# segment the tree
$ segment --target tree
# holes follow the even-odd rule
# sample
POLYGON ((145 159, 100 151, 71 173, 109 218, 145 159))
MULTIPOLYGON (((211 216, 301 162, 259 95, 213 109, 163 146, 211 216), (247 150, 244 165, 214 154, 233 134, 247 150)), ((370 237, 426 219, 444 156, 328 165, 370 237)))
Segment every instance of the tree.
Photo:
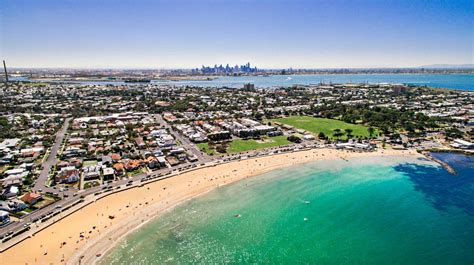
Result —
POLYGON ((349 128, 346 128, 345 131, 347 135, 348 138, 352 138, 353 135, 352 134, 353 130, 349 128))
POLYGON ((341 131, 341 129, 337 128, 332 131, 334 131, 333 136, 337 138, 337 139, 341 139, 340 138, 343 134, 341 131))
POLYGON ((369 127, 368 130, 368 132, 370 136, 371 138, 374 133, 375 129, 373 127, 369 127))
POLYGON ((259 121, 262 121, 264 115, 262 113, 258 112, 257 111, 254 115, 255 119, 259 121))
POLYGON ((215 148, 217 152, 222 153, 226 153, 226 149, 225 145, 219 144, 221 145, 217 145, 216 148, 215 148))
POLYGON ((322 132, 321 131, 318 135, 318 138, 321 139, 326 139, 326 135, 322 132))
POLYGON ((448 128, 450 129, 446 129, 445 132, 446 138, 452 138, 450 139, 458 138, 462 138, 463 136, 463 132, 456 128, 448 128))
POLYGON ((291 142, 297 143, 301 143, 302 141, 300 138, 294 135, 291 135, 287 137, 287 140, 291 142))

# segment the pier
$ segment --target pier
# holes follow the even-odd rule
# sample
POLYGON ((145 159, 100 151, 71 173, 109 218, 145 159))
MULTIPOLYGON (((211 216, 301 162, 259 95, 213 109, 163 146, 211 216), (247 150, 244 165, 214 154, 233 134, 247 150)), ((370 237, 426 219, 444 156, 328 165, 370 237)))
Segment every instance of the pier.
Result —
POLYGON ((430 160, 437 163, 447 170, 450 174, 455 175, 457 175, 457 173, 454 168, 449 165, 449 164, 434 157, 429 153, 424 153, 425 156, 430 160))

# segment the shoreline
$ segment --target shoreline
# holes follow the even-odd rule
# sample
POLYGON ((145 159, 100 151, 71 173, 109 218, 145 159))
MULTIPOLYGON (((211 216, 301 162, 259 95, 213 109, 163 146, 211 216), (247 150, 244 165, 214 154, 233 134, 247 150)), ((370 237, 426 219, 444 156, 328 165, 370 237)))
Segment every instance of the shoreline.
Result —
POLYGON ((315 161, 377 156, 423 157, 414 150, 379 150, 369 153, 350 152, 332 149, 311 149, 307 150, 246 159, 201 168, 158 181, 145 184, 143 186, 118 192, 96 200, 88 205, 65 217, 59 219, 52 225, 31 236, 13 247, 0 254, 1 260, 8 260, 8 264, 76 264, 80 263, 89 264, 98 262, 108 252, 120 242, 130 233, 165 213, 170 211, 182 203, 220 187, 250 177, 262 174, 277 169, 315 161), (25 253, 24 249, 28 249, 28 254, 25 253))

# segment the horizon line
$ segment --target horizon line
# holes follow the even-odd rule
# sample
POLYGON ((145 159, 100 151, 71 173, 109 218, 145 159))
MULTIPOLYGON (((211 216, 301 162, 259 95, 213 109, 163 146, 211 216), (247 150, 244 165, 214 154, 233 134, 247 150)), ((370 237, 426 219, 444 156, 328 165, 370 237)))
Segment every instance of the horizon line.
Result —
MULTIPOLYGON (((266 67, 257 68, 261 70, 285 70, 289 69, 298 70, 364 70, 387 69, 419 69, 423 68, 440 69, 474 69, 474 64, 467 63, 465 64, 437 64, 418 66, 382 66, 378 67, 374 66, 360 67, 294 67, 264 68, 266 67)), ((200 67, 148 67, 118 66, 90 66, 92 67, 84 66, 17 66, 10 67, 6 67, 12 70, 15 69, 35 69, 39 70, 43 69, 48 70, 58 69, 83 70, 187 70, 200 69, 200 67)))

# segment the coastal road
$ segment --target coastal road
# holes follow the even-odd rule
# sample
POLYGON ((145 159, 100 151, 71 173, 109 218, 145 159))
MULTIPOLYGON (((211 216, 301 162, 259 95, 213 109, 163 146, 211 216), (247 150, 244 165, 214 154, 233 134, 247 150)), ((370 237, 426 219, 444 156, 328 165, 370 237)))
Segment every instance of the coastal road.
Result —
MULTIPOLYGON (((141 185, 145 182, 156 181, 175 176, 171 173, 177 173, 195 168, 198 168, 207 164, 200 156, 197 162, 184 164, 171 168, 164 168, 148 173, 139 174, 131 178, 124 178, 113 182, 77 192, 70 190, 62 193, 68 196, 59 201, 34 212, 22 218, 20 222, 12 222, 6 226, 0 229, 0 238, 6 237, 8 233, 13 233, 22 229, 32 223, 37 221, 55 212, 63 211, 61 209, 75 203, 83 197, 107 190, 115 190, 119 188, 133 187, 141 185)), ((308 148, 313 148, 317 147, 315 142, 308 142, 304 144, 292 145, 281 147, 277 147, 224 156, 214 159, 212 164, 218 164, 240 159, 246 157, 263 156, 278 153, 290 152, 308 148)), ((186 139, 179 135, 176 137, 186 145, 186 139)), ((64 137, 64 133, 57 136, 61 139, 60 143, 64 137)), ((199 151, 195 149, 194 152, 199 151)), ((196 146, 192 144, 190 146, 196 146)))
POLYGON ((49 177, 51 168, 56 164, 58 151, 59 151, 66 134, 71 118, 66 119, 62 128, 57 134, 55 142, 47 159, 42 165, 43 167, 34 187, 36 191, 40 190, 44 193, 48 192, 57 193, 63 197, 61 200, 29 214, 21 218, 20 222, 12 222, 0 229, 0 237, 3 237, 10 232, 18 231, 24 228, 26 224, 35 222, 46 216, 58 211, 78 201, 82 197, 102 191, 107 187, 114 189, 118 187, 124 187, 131 182, 139 182, 132 185, 140 185, 142 179, 146 177, 159 179, 168 177, 169 173, 177 172, 196 167, 212 160, 210 157, 202 153, 194 144, 174 130, 163 120, 161 116, 157 116, 158 121, 164 125, 176 139, 180 141, 185 149, 189 150, 199 158, 196 162, 188 163, 171 168, 163 168, 149 173, 145 173, 137 175, 132 178, 125 178, 106 184, 80 191, 75 190, 59 191, 54 187, 47 187, 46 183, 49 177))
MULTIPOLYGON (((206 162, 200 159, 196 162, 184 164, 171 168, 164 168, 148 173, 139 174, 131 178, 125 178, 106 184, 94 187, 78 192, 71 190, 62 193, 68 195, 68 196, 57 202, 34 212, 24 217, 21 222, 12 222, 8 225, 0 229, 0 237, 6 236, 6 234, 12 231, 18 231, 24 228, 24 225, 29 222, 32 223, 46 216, 58 211, 74 203, 83 197, 103 191, 109 186, 113 191, 118 187, 124 188, 130 185, 137 186, 142 184, 142 179, 147 178, 158 180, 170 177, 172 177, 171 173, 177 173, 187 169, 191 169, 201 166, 206 162)), ((216 158, 213 162, 218 164, 241 159, 245 157, 252 157, 270 155, 269 154, 290 152, 308 148, 315 148, 316 144, 313 142, 307 142, 309 143, 295 145, 295 144, 287 146, 270 148, 229 155, 216 158)), ((52 188, 48 188, 55 192, 52 188)))
MULTIPOLYGON (((57 192, 66 196, 61 200, 25 216, 20 222, 12 222, 6 226, 0 229, 0 237, 4 238, 8 233, 21 230, 30 223, 35 222, 46 216, 58 211, 78 201, 82 197, 103 191, 109 187, 113 190, 119 187, 136 186, 141 185, 145 179, 151 179, 158 180, 174 176, 170 173, 176 173, 198 167, 202 166, 208 162, 213 162, 218 164, 246 157, 262 156, 276 153, 297 151, 303 148, 312 148, 316 147, 314 142, 309 142, 302 144, 271 148, 259 150, 219 157, 214 159, 204 154, 192 143, 187 139, 175 131, 159 116, 158 120, 173 134, 176 139, 180 141, 184 147, 192 152, 198 157, 198 161, 184 164, 171 168, 164 168, 148 173, 144 173, 137 175, 132 178, 124 178, 113 182, 77 192, 73 190, 57 192)), ((41 181, 36 183, 35 188, 37 187, 45 192, 56 192, 55 188, 49 188, 45 186, 49 173, 50 168, 56 163, 56 156, 67 131, 71 119, 67 119, 62 129, 57 135, 55 143, 47 160, 44 165, 42 173, 41 181)))
POLYGON ((172 168, 164 168, 148 173, 139 174, 131 178, 124 178, 108 184, 105 184, 77 192, 73 191, 68 191, 68 197, 47 206, 31 213, 24 217, 18 222, 11 222, 0 229, 0 238, 8 237, 8 233, 14 233, 21 230, 35 222, 55 212, 62 211, 61 209, 75 203, 83 197, 104 191, 109 187, 110 187, 109 191, 115 191, 118 187, 123 188, 130 186, 130 188, 144 184, 143 183, 142 179, 147 178, 150 180, 157 181, 174 176, 170 173, 177 173, 187 169, 187 170, 195 168, 203 164, 199 161, 182 165, 172 168))
POLYGON ((63 126, 56 136, 55 141, 52 147, 49 155, 46 161, 42 165, 42 169, 38 178, 34 186, 35 191, 41 190, 44 192, 48 191, 53 192, 51 188, 46 187, 46 183, 50 174, 51 167, 55 165, 57 161, 56 157, 58 152, 61 147, 63 141, 72 118, 66 118, 64 122, 63 126))

